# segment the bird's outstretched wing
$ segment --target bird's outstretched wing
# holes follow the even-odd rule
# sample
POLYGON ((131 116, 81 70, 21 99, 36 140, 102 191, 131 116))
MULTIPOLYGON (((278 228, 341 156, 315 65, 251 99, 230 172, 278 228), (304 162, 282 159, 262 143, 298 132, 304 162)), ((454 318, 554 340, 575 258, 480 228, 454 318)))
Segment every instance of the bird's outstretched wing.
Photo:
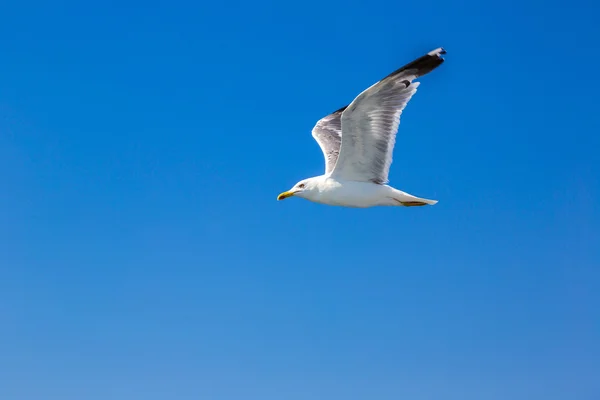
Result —
POLYGON ((387 184, 389 169, 391 164, 396 135, 400 122, 400 117, 407 104, 415 93, 419 84, 413 80, 430 72, 442 64, 444 60, 441 55, 446 53, 443 48, 438 48, 393 72, 358 95, 350 105, 343 109, 340 121, 343 137, 332 176, 336 176, 346 180, 361 181, 368 181, 379 184, 387 184))

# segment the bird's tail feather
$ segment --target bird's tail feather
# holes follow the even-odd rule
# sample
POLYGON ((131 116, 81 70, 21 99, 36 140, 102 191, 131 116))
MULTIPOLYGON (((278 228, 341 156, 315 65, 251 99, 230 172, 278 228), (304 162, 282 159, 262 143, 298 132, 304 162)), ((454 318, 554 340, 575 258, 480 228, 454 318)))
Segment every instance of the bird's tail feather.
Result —
POLYGON ((404 192, 398 190, 394 198, 399 204, 399 206, 404 206, 408 207, 430 205, 434 205, 439 201, 435 200, 417 197, 404 192))

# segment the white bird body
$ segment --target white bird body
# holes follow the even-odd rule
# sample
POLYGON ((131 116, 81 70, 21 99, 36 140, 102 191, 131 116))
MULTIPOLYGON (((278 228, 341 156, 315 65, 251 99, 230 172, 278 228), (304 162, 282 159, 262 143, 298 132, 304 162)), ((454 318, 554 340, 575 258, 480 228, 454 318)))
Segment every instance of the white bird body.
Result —
POLYGON ((419 198, 396 189, 388 185, 381 185, 370 182, 352 181, 334 178, 329 175, 322 175, 301 181, 305 184, 305 190, 300 191, 294 195, 316 203, 328 205, 358 208, 364 208, 376 206, 400 206, 419 202, 434 205, 437 201, 419 198))
POLYGON ((416 197, 387 185, 393 150, 402 112, 421 84, 412 80, 431 72, 444 62, 440 55, 447 53, 443 48, 438 48, 398 69, 359 94, 350 104, 319 120, 311 132, 321 149, 325 159, 325 173, 320 176, 306 179, 297 183, 294 187, 278 196, 278 201, 294 195, 317 203, 338 206, 363 208, 377 206, 419 206, 436 204, 438 201, 416 197))

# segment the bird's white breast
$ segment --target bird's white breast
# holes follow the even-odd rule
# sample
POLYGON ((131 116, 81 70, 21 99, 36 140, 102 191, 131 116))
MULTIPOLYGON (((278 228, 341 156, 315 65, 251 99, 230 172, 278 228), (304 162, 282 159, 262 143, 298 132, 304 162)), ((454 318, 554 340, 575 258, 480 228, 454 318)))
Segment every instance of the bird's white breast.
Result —
POLYGON ((369 207, 377 205, 390 205, 397 204, 391 197, 393 189, 385 185, 380 185, 368 182, 364 182, 340 180, 329 177, 322 180, 318 185, 318 190, 309 197, 307 199, 318 203, 332 205, 350 207, 369 207))

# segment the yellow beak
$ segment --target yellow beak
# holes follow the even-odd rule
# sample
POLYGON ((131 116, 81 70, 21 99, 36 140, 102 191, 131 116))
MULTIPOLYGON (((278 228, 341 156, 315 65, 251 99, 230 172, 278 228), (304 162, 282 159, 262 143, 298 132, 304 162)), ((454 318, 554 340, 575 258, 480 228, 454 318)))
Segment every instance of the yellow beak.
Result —
POLYGON ((278 195, 277 199, 278 201, 286 199, 286 198, 294 196, 295 192, 290 191, 286 191, 278 195))

